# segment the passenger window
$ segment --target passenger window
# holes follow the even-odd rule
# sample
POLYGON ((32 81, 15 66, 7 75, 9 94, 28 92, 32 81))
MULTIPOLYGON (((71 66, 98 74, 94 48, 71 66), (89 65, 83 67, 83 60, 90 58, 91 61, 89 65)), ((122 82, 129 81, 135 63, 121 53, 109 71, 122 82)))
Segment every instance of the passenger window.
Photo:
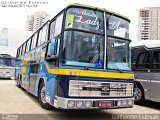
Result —
POLYGON ((32 37, 31 50, 35 48, 36 47, 37 37, 37 33, 32 37))
POLYGON ((153 64, 152 68, 155 69, 160 69, 160 51, 156 51, 154 52, 153 53, 153 64))
POLYGON ((45 25, 39 32, 38 42, 38 46, 44 43, 45 41, 46 43, 47 37, 46 39, 47 35, 47 25, 45 25))
POLYGON ((17 59, 19 57, 19 53, 20 49, 18 49, 16 57, 17 59))
POLYGON ((38 47, 41 43, 42 32, 42 28, 39 32, 38 39, 38 43, 37 45, 38 47))
POLYGON ((57 66, 58 64, 58 52, 59 48, 58 50, 59 46, 59 41, 58 43, 59 39, 53 39, 48 43, 47 54, 46 60, 50 65, 57 66))
POLYGON ((49 40, 53 39, 54 37, 55 25, 56 21, 54 20, 50 25, 50 33, 49 37, 50 39, 49 40))
POLYGON ((46 42, 47 38, 46 39, 47 35, 47 26, 46 24, 43 28, 41 38, 41 44, 45 42, 46 42))
POLYGON ((26 48, 26 52, 28 52, 30 49, 30 44, 31 40, 30 38, 29 41, 28 40, 26 44, 27 44, 26 48))
POLYGON ((48 48, 47 57, 52 57, 56 55, 57 55, 58 41, 58 39, 52 39, 50 43, 48 44, 48 48))
POLYGON ((149 64, 150 66, 149 61, 149 53, 147 52, 142 52, 144 53, 140 53, 138 56, 136 67, 137 68, 149 68, 149 64))
POLYGON ((22 54, 22 45, 20 48, 19 56, 23 55, 22 54))
POLYGON ((26 44, 25 42, 23 45, 22 54, 22 55, 25 54, 26 44))
POLYGON ((61 14, 61 15, 57 17, 55 26, 54 37, 55 37, 61 33, 62 25, 63 18, 63 14, 61 14))

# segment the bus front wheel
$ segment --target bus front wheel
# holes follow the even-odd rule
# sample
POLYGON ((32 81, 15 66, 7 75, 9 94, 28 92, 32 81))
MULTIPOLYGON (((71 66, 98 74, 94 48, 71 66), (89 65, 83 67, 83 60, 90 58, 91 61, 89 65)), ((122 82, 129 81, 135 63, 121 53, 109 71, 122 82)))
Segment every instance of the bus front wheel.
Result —
POLYGON ((42 82, 40 85, 38 93, 38 100, 42 108, 49 110, 53 107, 52 106, 46 102, 46 91, 44 83, 42 82))
POLYGON ((143 91, 142 85, 141 87, 138 83, 134 88, 134 92, 135 104, 140 104, 138 105, 143 104, 145 103, 144 93, 144 89, 143 91))

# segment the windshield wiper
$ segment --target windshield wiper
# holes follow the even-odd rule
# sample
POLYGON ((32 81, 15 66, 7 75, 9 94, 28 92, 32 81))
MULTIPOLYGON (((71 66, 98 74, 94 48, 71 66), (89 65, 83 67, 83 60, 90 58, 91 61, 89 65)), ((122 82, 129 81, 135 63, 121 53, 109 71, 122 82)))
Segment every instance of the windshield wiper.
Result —
POLYGON ((123 72, 113 61, 110 60, 112 59, 108 59, 109 62, 112 63, 112 64, 120 73, 124 73, 123 72))
POLYGON ((96 54, 91 61, 89 65, 85 67, 85 70, 89 70, 87 69, 91 67, 91 66, 97 59, 100 55, 99 52, 97 53, 96 54))

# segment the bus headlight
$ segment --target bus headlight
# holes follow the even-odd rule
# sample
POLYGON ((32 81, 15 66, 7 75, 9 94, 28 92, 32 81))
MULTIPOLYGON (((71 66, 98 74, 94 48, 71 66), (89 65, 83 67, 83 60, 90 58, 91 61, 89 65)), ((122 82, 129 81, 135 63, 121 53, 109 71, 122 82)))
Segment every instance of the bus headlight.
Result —
POLYGON ((118 101, 117 102, 117 106, 122 106, 122 102, 120 100, 118 101))
POLYGON ((75 101, 71 100, 69 100, 68 103, 68 107, 70 108, 74 108, 75 104, 75 101))
POLYGON ((133 105, 133 100, 128 100, 128 105, 131 106, 133 105))
POLYGON ((76 101, 76 105, 78 108, 82 108, 83 106, 83 101, 76 101))
POLYGON ((92 106, 92 101, 85 101, 85 108, 91 108, 92 106))
POLYGON ((122 104, 123 106, 127 106, 127 101, 126 100, 122 100, 122 104))

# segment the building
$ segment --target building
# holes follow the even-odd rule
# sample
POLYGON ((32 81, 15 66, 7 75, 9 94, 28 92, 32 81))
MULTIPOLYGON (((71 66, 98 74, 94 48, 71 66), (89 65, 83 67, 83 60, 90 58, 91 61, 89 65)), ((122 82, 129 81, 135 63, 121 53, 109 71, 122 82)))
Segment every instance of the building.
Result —
POLYGON ((35 12, 35 14, 33 15, 27 15, 26 26, 26 30, 29 31, 35 31, 49 19, 50 15, 43 11, 44 12, 35 12))
POLYGON ((33 15, 27 15, 26 26, 26 30, 29 31, 33 31, 33 27, 34 17, 33 15))
POLYGON ((24 42, 28 39, 33 32, 32 32, 21 30, 9 28, 0 28, 0 54, 9 54, 15 57, 16 55, 17 48, 24 42))
POLYGON ((8 46, 8 32, 7 28, 4 28, 0 34, 0 46, 8 46))
POLYGON ((160 40, 160 7, 150 7, 146 8, 143 8, 139 10, 139 18, 138 33, 138 40, 160 40))

